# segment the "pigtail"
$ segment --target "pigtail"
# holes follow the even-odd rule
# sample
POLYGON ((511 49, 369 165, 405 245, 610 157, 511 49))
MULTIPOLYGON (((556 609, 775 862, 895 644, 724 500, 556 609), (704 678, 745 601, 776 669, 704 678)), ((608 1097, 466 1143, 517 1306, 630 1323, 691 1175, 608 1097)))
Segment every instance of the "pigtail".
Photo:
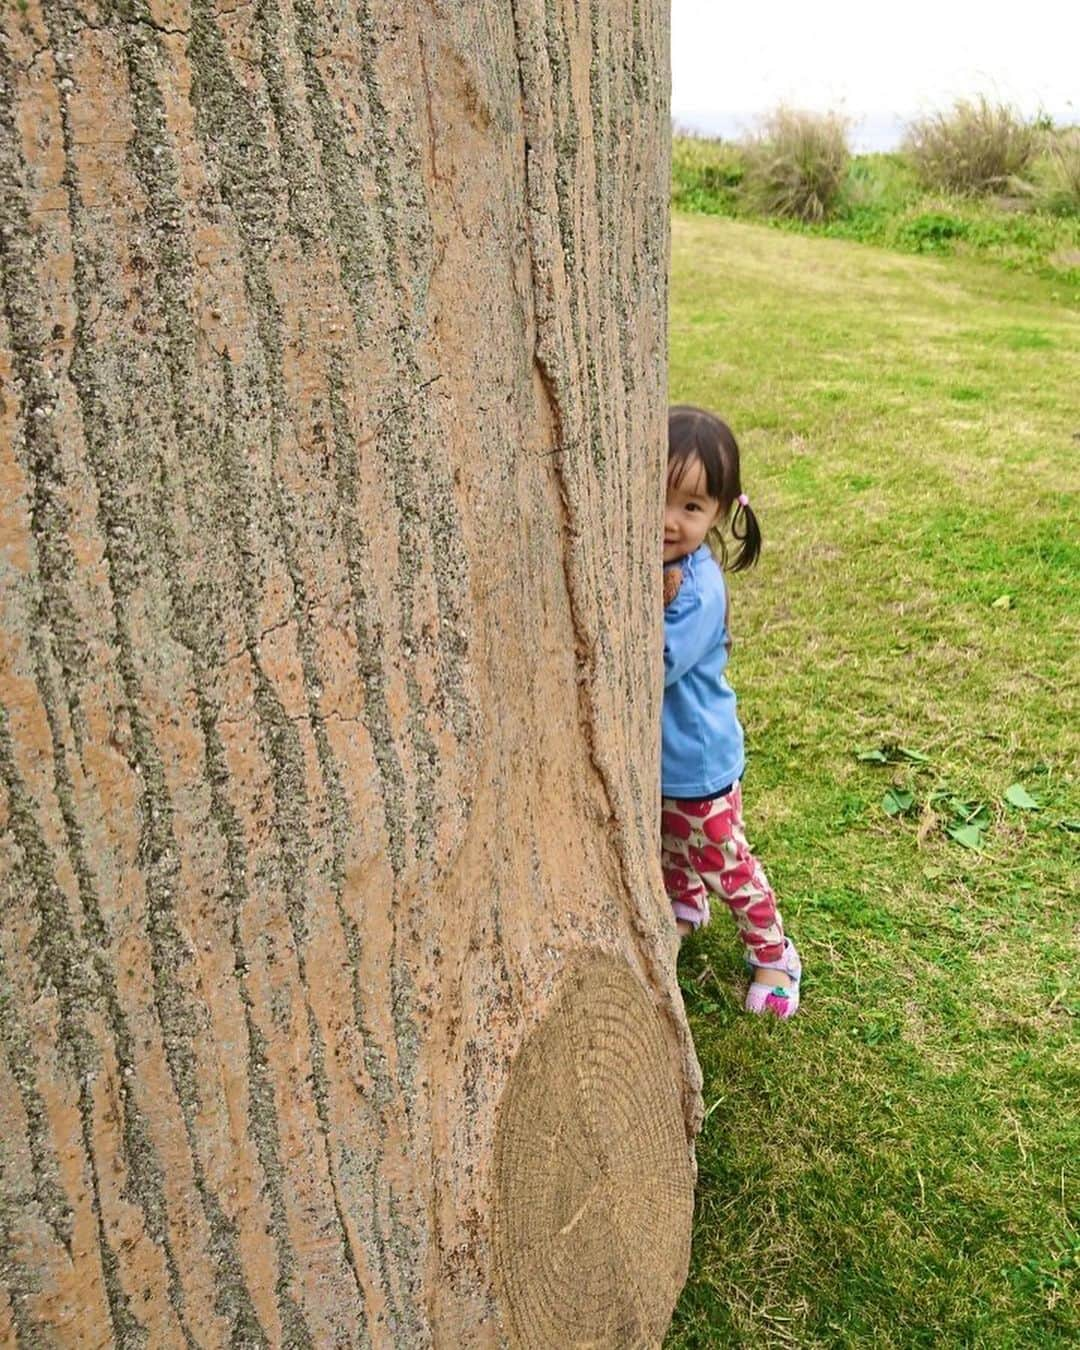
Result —
POLYGON ((759 523, 746 495, 741 493, 735 501, 731 521, 731 534, 739 544, 738 552, 730 568, 731 572, 740 572, 746 570, 757 562, 761 551, 762 539, 759 523))

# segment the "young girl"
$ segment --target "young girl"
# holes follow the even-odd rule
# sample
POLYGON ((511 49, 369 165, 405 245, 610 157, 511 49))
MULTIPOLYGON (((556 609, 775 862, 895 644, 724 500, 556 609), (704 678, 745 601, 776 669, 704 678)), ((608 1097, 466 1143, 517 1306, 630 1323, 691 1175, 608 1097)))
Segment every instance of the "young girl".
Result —
POLYGON ((721 896, 735 918, 753 976, 745 1002, 747 1011, 789 1017, 798 1009, 801 965, 795 945, 786 937, 772 891, 761 866, 750 850, 744 834, 740 780, 745 766, 743 732, 736 715, 735 696, 724 674, 730 650, 729 607, 722 567, 728 561, 721 529, 726 523, 739 548, 729 570, 740 571, 752 565, 760 554, 761 536, 758 522, 740 485, 739 448, 729 427, 707 411, 685 406, 670 409, 668 478, 664 528, 665 682, 662 715, 662 861, 665 883, 681 937, 709 921, 708 892, 721 896))

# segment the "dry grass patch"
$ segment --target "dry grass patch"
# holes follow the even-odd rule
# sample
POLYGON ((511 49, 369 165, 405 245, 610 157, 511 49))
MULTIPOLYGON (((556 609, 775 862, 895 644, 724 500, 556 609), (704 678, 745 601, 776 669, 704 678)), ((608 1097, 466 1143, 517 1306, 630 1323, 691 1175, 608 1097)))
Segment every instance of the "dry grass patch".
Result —
POLYGON ((757 135, 744 143, 745 177, 742 185, 751 208, 764 214, 820 223, 831 214, 843 188, 851 156, 847 141, 847 120, 833 114, 818 114, 781 107, 766 117, 757 135))
POLYGON ((904 147, 924 187, 947 191, 983 195, 1021 186, 1040 146, 1038 129, 1011 107, 981 97, 975 100, 958 100, 949 111, 938 112, 913 122, 907 130, 904 147))
MULTIPOLYGON (((1037 166, 1036 175, 1042 201, 1049 210, 1065 214, 1080 215, 1080 127, 1070 127, 1047 137, 1044 152, 1037 166)), ((1080 266, 1080 252, 1075 251, 1069 265, 1080 266)))

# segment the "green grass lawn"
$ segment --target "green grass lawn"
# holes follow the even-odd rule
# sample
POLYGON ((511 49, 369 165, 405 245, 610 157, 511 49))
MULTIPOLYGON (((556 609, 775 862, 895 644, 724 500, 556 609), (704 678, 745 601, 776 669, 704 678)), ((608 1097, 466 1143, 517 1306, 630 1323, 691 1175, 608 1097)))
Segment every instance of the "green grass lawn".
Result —
POLYGON ((673 1324, 668 1346, 1050 1346, 1080 1344, 1080 964, 1077 939, 1077 617, 1080 612, 1080 321, 1050 281, 963 259, 910 256, 711 217, 674 218, 670 395, 719 410, 742 441, 745 485, 762 522, 766 548, 759 568, 732 581, 735 647, 731 673, 747 733, 746 822, 806 963, 802 1011, 790 1025, 742 1015, 741 955, 726 913, 683 947, 679 972, 704 1073, 707 1116, 698 1144, 699 1188, 691 1275, 673 1324), (1010 786, 1021 783, 1040 809, 1023 809, 1004 800, 1010 786))

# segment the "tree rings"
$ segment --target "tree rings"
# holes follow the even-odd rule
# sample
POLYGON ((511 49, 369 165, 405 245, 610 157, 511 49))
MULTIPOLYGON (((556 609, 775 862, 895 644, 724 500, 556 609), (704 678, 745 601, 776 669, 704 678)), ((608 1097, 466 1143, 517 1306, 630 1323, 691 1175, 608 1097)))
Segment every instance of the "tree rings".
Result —
POLYGON ((687 1271, 693 1202, 693 1181, 675 1062, 658 1015, 637 978, 623 961, 605 955, 587 959, 567 977, 547 1012, 518 1052, 498 1112, 493 1170, 493 1243, 496 1281, 511 1343, 524 1348, 623 1347, 660 1344, 687 1271))

